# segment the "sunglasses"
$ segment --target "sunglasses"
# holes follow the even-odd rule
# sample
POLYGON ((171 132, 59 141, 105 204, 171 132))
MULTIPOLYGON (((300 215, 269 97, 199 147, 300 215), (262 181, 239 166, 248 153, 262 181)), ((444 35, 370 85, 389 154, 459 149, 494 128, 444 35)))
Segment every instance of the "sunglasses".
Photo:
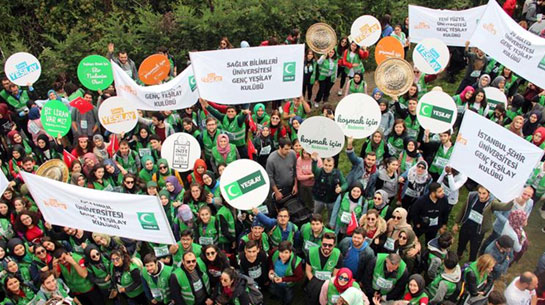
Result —
POLYGON ((116 258, 111 258, 112 261, 121 261, 121 258, 119 257, 114 257, 116 258))
POLYGON ((376 196, 375 195, 374 200, 382 200, 382 197, 376 196))
POLYGON ((206 252, 206 256, 211 256, 216 254, 215 250, 214 252, 206 252))
POLYGON ((376 219, 377 218, 369 217, 366 219, 369 221, 375 221, 376 219))
POLYGON ((195 264, 196 262, 196 260, 188 260, 184 262, 187 264, 195 264))
POLYGON ((326 243, 322 243, 322 246, 325 248, 333 248, 334 245, 332 244, 326 243))
POLYGON ((399 236, 399 239, 406 240, 407 240, 407 237, 405 236, 399 236))
POLYGON ((45 250, 37 250, 35 253, 39 255, 40 254, 42 254, 46 252, 45 250))
POLYGON ((346 281, 346 282, 350 280, 348 279, 350 278, 342 276, 338 276, 338 280, 341 281, 346 281))
POLYGON ((100 257, 100 254, 96 253, 91 255, 92 258, 96 258, 100 257))
POLYGON ((164 166, 159 166, 159 169, 165 169, 168 167, 164 166))
POLYGON ((393 216, 392 218, 397 220, 401 220, 403 218, 400 216, 393 216))
POLYGON ((134 184, 134 181, 125 181, 126 184, 134 184))

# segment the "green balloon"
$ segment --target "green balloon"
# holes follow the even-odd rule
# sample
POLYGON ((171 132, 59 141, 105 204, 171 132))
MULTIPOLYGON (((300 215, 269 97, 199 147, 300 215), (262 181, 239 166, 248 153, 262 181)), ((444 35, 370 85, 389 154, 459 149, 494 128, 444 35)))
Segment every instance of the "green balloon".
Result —
POLYGON ((59 134, 62 136, 66 135, 69 131, 71 127, 71 115, 70 111, 66 105, 62 102, 58 100, 51 100, 44 105, 41 112, 41 122, 47 134, 53 137, 57 137, 59 134))
POLYGON ((105 89, 112 84, 113 80, 113 76, 112 69, 110 61, 106 58, 102 56, 98 55, 89 55, 80 61, 77 71, 78 78, 81 83, 87 88, 94 91, 101 90, 105 89))

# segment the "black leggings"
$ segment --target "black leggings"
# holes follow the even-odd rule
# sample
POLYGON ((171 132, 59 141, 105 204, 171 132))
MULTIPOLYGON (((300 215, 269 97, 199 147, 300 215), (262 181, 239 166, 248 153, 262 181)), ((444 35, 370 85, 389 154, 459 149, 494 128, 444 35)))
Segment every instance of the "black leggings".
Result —
POLYGON ((326 79, 319 81, 319 90, 316 97, 315 102, 320 103, 323 99, 323 101, 327 101, 329 97, 331 88, 333 84, 330 77, 327 77, 326 79))
POLYGON ((338 67, 337 77, 340 78, 340 89, 342 89, 344 87, 346 80, 347 75, 344 67, 338 67))
POLYGON ((307 100, 310 101, 312 100, 312 93, 314 83, 310 83, 310 81, 305 81, 303 84, 303 92, 302 94, 304 97, 306 92, 307 96, 307 100))

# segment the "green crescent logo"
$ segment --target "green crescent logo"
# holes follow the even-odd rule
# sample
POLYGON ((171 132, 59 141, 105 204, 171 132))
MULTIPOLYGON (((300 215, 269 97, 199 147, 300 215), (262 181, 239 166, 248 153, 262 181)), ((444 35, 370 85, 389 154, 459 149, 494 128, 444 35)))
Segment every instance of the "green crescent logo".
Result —
POLYGON ((190 75, 188 78, 190 88, 192 92, 196 89, 196 81, 194 75, 190 75))
POLYGON ((431 117, 432 111, 432 106, 428 104, 423 103, 420 110, 420 114, 426 117, 431 117))
POLYGON ((285 62, 283 65, 283 82, 286 82, 295 81, 295 78, 296 62, 285 62))
POLYGON ((266 184, 263 176, 259 170, 252 173, 237 180, 233 182, 228 184, 223 188, 229 200, 233 200, 262 186, 266 184))
POLYGON ((453 116, 454 112, 452 110, 429 104, 426 103, 422 103, 422 105, 420 109, 420 115, 424 117, 426 117, 440 121, 445 122, 450 124, 453 118, 453 116))
POLYGON ((156 219, 154 213, 148 212, 137 212, 137 218, 143 229, 148 230, 159 230, 159 227, 156 219))

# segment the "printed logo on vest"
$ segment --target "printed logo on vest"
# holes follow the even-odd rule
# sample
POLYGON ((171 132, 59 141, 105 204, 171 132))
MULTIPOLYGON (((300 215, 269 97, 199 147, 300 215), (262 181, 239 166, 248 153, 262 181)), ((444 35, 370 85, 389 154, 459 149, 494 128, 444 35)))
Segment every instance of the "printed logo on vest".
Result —
POLYGON ((159 230, 159 225, 158 227, 157 221, 154 215, 154 213, 148 212, 137 212, 138 221, 139 221, 143 229, 148 230, 159 230))
POLYGON ((283 65, 283 82, 288 82, 295 81, 296 62, 285 62, 283 65))
POLYGON ((265 181, 263 176, 259 170, 225 186, 224 190, 225 190, 230 200, 237 198, 256 189, 261 186, 265 185, 265 181))
POLYGON ((420 115, 430 118, 449 123, 452 121, 453 115, 453 111, 448 109, 436 106, 431 105, 424 102, 420 110, 420 115))

